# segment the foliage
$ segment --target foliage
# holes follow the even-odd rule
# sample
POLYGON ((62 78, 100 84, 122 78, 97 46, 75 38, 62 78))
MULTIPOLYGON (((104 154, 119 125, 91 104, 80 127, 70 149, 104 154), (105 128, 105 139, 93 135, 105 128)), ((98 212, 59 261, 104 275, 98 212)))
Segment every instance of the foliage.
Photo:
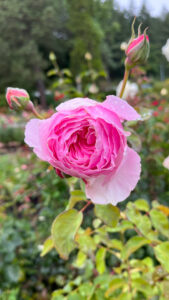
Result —
MULTIPOLYGON (((132 12, 120 11, 115 8, 114 1, 110 0, 100 1, 102 0, 83 0, 77 1, 41 0, 36 3, 32 0, 18 1, 20 0, 7 0, 0 2, 0 40, 1 44, 0 55, 0 69, 1 91, 8 85, 28 88, 33 91, 40 88, 39 84, 39 80, 44 80, 48 86, 48 82, 45 78, 45 72, 49 68, 48 59, 48 55, 51 50, 55 52, 61 68, 68 68, 76 75, 88 69, 88 65, 84 57, 86 52, 90 52, 93 57, 93 68, 98 71, 104 69, 108 73, 109 77, 116 80, 121 77, 123 70, 123 53, 120 49, 120 45, 122 41, 128 42, 130 34, 130 27, 133 16, 132 12), (6 26, 6 20, 8 20, 8 26, 6 26)), ((146 67, 153 76, 163 79, 169 74, 169 68, 166 64, 166 59, 161 53, 161 48, 165 43, 168 37, 169 13, 165 12, 162 18, 156 17, 152 17, 144 6, 140 11, 136 25, 140 22, 144 21, 145 26, 149 26, 149 33, 151 45, 151 55, 149 63, 146 67)))
POLYGON ((93 68, 93 59, 91 53, 87 52, 85 53, 87 68, 85 71, 81 72, 76 76, 68 69, 60 69, 55 55, 52 51, 49 56, 53 66, 53 69, 50 69, 47 74, 49 77, 53 77, 53 82, 50 88, 55 91, 54 94, 54 99, 57 101, 62 100, 73 98, 86 96, 91 97, 96 93, 100 100, 103 93, 101 90, 100 83, 101 79, 106 78, 106 73, 102 70, 103 71, 98 71, 93 68))
POLYGON ((56 39, 53 34, 53 31, 59 29, 60 24, 62 21, 62 31, 65 15, 58 12, 65 10, 64 9, 64 4, 59 4, 52 0, 35 2, 30 0, 22 2, 17 0, 13 0, 11 1, 1 1, 0 8, 1 48, 0 52, 1 60, 1 81, 2 85, 10 84, 13 85, 21 85, 27 88, 32 86, 32 82, 34 85, 38 79, 43 78, 43 73, 42 71, 46 65, 47 61, 45 61, 43 53, 49 49, 53 48, 54 43, 56 43, 56 39), (6 24, 6 20, 10 20, 7 27, 6 24), (51 22, 48 22, 49 18, 51 22))
POLYGON ((68 191, 64 181, 60 181, 55 175, 54 171, 49 168, 46 175, 47 165, 39 161, 36 161, 34 156, 24 148, 16 152, 0 155, 1 165, 0 175, 1 189, 0 200, 1 204, 0 211, 0 241, 1 245, 0 254, 0 298, 5 300, 8 299, 38 299, 53 290, 53 286, 57 287, 57 280, 59 281, 60 276, 66 279, 68 274, 65 267, 66 263, 59 259, 54 252, 42 259, 40 256, 43 241, 49 233, 51 224, 56 214, 60 213, 65 203, 68 193, 68 191), (51 268, 53 259, 58 267, 51 268), (46 282, 48 282, 48 291, 46 291, 46 282))
MULTIPOLYGON (((75 237, 75 240, 77 244, 78 252, 74 260, 73 266, 79 270, 78 275, 64 287, 54 292, 52 296, 52 300, 59 299, 140 299, 167 299, 167 291, 166 287, 169 282, 169 268, 168 261, 169 239, 169 209, 155 202, 152 203, 152 207, 150 207, 147 201, 143 199, 138 199, 133 203, 129 202, 125 211, 121 212, 119 218, 117 225, 110 226, 112 215, 108 216, 105 210, 106 209, 103 205, 99 209, 108 221, 109 226, 99 218, 97 212, 94 217, 92 228, 80 229, 75 237)), ((63 222, 63 226, 70 226, 63 222)), ((68 233, 66 239, 68 240, 70 235, 68 233)), ((112 207, 112 211, 118 209, 112 207)), ((60 241, 54 242, 59 245, 60 241)))
POLYGON ((72 34, 73 38, 73 43, 72 50, 70 54, 70 67, 73 73, 77 75, 81 71, 85 71, 86 67, 85 54, 88 50, 93 57, 93 67, 97 70, 103 69, 102 68, 101 54, 100 47, 103 36, 103 32, 98 22, 93 18, 94 10, 94 5, 95 5, 94 1, 88 0, 84 1, 84 0, 75 1, 77 0, 69 0, 68 2, 70 18, 69 21, 69 29, 72 34))

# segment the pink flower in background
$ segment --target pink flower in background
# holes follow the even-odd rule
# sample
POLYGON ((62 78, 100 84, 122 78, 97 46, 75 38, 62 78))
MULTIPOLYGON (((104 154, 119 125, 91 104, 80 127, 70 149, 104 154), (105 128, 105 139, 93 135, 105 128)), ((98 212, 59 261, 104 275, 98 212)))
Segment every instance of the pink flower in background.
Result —
POLYGON ((39 158, 50 163, 56 170, 59 175, 67 174, 78 177, 83 179, 86 185, 86 194, 94 203, 103 204, 113 203, 114 205, 128 197, 130 193, 135 187, 139 179, 141 168, 139 155, 127 145, 127 137, 130 133, 125 131, 121 123, 123 120, 135 120, 140 118, 137 112, 123 100, 114 96, 108 96, 103 103, 99 103, 93 100, 86 98, 76 98, 61 104, 57 107, 57 113, 53 114, 50 118, 44 120, 34 119, 28 122, 25 132, 25 141, 34 151, 39 158))
POLYGON ((159 116, 159 112, 158 111, 154 111, 153 114, 154 117, 158 117, 159 116))
POLYGON ((14 103, 17 107, 17 105, 20 105, 17 98, 23 98, 27 100, 28 102, 30 99, 29 95, 26 90, 22 89, 9 87, 8 89, 7 87, 6 98, 9 106, 12 110, 14 108, 13 105, 14 103))

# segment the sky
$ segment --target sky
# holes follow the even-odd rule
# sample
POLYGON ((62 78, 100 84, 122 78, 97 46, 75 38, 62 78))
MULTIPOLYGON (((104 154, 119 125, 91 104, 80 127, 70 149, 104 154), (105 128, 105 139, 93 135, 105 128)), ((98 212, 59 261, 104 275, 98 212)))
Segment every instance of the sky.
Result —
MULTIPOLYGON (((146 3, 146 7, 147 7, 149 11, 152 16, 160 16, 162 13, 162 9, 165 7, 169 12, 169 0, 145 0, 147 1, 141 0, 133 0, 133 5, 135 9, 135 11, 136 15, 142 5, 143 2, 146 3)), ((116 4, 120 6, 120 8, 129 8, 131 1, 132 0, 115 0, 116 4)))

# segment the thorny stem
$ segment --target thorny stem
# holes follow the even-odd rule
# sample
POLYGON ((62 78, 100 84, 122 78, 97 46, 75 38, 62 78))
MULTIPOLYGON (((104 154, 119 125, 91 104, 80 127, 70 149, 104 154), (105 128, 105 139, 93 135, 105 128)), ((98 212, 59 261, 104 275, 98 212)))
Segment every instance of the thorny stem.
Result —
POLYGON ((129 72, 128 68, 126 68, 125 71, 123 81, 122 87, 120 92, 119 97, 122 98, 125 88, 129 75, 130 70, 129 72))
POLYGON ((79 211, 82 212, 85 210, 86 210, 87 207, 93 203, 89 200, 85 206, 79 211))

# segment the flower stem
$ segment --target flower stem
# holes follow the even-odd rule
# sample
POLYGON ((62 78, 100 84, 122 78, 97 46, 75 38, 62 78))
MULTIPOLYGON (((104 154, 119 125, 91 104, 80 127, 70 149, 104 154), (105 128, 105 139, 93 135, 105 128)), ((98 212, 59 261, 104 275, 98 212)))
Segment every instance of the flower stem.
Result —
POLYGON ((125 88, 129 75, 129 71, 130 72, 126 67, 125 71, 123 81, 122 87, 120 92, 119 97, 122 98, 125 88))
POLYGON ((86 205, 80 210, 82 212, 91 204, 93 203, 90 201, 88 201, 86 205))
POLYGON ((44 119, 37 111, 35 108, 36 107, 33 107, 32 112, 36 117, 40 119, 44 119))

